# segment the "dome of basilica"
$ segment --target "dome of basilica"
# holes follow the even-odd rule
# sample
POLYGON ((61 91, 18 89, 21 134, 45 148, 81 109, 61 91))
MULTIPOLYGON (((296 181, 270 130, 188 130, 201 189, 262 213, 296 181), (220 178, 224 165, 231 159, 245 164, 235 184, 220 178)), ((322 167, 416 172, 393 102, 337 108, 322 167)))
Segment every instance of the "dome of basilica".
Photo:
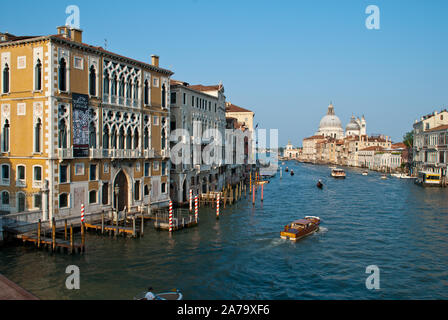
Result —
POLYGON ((326 115, 321 119, 319 127, 319 130, 338 129, 342 129, 342 124, 340 120, 335 114, 334 112, 334 108, 332 104, 328 107, 327 115, 326 115))

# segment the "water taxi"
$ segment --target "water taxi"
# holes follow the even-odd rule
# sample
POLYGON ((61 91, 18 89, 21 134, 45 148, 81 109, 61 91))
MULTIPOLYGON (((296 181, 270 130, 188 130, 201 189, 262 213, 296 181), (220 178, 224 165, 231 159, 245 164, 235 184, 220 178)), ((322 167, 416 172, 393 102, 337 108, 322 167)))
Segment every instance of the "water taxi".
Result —
POLYGON ((438 187, 442 186, 442 178, 440 173, 429 172, 425 171, 419 171, 418 176, 415 181, 416 184, 426 187, 438 187))
POLYGON ((296 241, 315 232, 319 230, 319 226, 321 221, 319 217, 312 216, 308 216, 303 219, 297 220, 292 222, 288 225, 284 227, 284 230, 280 233, 281 239, 288 239, 292 241, 296 241))
POLYGON ((340 178, 344 179, 346 178, 346 174, 344 170, 339 168, 333 168, 331 172, 331 176, 335 178, 340 178))

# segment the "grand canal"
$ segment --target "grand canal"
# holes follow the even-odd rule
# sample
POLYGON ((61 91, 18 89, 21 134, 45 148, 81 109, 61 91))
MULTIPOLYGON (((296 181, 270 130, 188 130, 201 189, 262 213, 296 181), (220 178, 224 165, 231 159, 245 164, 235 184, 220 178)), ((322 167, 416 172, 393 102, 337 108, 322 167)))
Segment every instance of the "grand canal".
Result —
POLYGON ((378 172, 363 177, 360 171, 347 169, 347 180, 335 180, 329 177, 330 168, 289 162, 287 166, 297 173, 292 177, 284 173, 281 180, 278 174, 265 188, 263 205, 258 199, 254 208, 249 198, 223 210, 220 220, 215 220, 214 209, 200 208, 200 227, 177 232, 171 237, 165 232, 157 232, 147 224, 144 238, 138 239, 101 237, 90 233, 87 238, 87 252, 83 255, 52 254, 46 251, 37 251, 29 247, 8 247, 0 249, 0 272, 42 299, 131 299, 150 285, 158 291, 180 288, 187 299, 448 299, 448 189, 424 189, 414 185, 412 181, 392 178, 381 180, 378 172), (279 232, 289 221, 306 215, 317 215, 323 219, 321 231, 297 243, 279 239, 279 232), (65 289, 66 267, 73 264, 79 266, 81 273, 81 289, 72 291, 65 289), (366 268, 369 264, 380 267, 380 290, 366 290, 366 268), (319 177, 326 184, 323 190, 317 189, 315 185, 319 177))

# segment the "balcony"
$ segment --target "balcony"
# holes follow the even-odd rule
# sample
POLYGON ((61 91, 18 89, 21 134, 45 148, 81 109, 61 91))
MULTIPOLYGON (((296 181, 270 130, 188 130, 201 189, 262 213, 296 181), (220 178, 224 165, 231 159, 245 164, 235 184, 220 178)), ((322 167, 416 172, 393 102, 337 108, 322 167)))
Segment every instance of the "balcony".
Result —
POLYGON ((73 159, 73 149, 71 148, 64 149, 60 148, 59 150, 58 148, 58 158, 61 159, 73 159))
POLYGON ((155 149, 150 149, 148 150, 144 150, 144 158, 154 158, 155 153, 154 150, 155 149))
POLYGON ((92 148, 90 149, 89 150, 89 158, 94 159, 101 159, 103 156, 102 149, 92 148))
POLYGON ((195 169, 199 172, 198 173, 206 171, 210 171, 211 169, 211 165, 207 165, 204 164, 200 165, 195 165, 195 169))
POLYGON ((122 149, 104 149, 103 148, 102 153, 103 158, 122 159, 131 159, 140 158, 142 154, 140 150, 122 149))

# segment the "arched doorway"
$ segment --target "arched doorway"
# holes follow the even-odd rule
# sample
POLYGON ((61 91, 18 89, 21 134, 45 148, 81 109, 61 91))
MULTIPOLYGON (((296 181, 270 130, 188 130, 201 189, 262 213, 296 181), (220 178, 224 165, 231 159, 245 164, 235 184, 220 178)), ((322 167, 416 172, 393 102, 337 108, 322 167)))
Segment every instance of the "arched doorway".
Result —
POLYGON ((182 196, 181 203, 184 203, 188 201, 187 198, 188 200, 189 194, 189 190, 188 192, 187 190, 187 182, 186 180, 188 179, 184 179, 183 186, 183 191, 182 196), (188 193, 187 195, 187 191, 188 193))
POLYGON ((119 211, 123 211, 124 207, 129 208, 128 201, 128 182, 126 177, 123 171, 120 171, 117 175, 114 182, 114 191, 113 189, 114 197, 114 208, 118 210, 119 211))

